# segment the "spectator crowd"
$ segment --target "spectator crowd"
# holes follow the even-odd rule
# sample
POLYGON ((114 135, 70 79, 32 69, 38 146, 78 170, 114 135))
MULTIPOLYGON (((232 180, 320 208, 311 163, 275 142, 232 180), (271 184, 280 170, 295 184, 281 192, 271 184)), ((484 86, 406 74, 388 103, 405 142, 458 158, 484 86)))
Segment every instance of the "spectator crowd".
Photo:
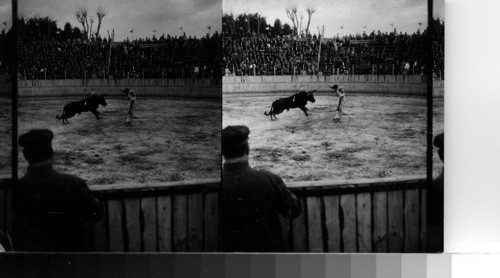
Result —
MULTIPOLYGON (((412 34, 397 33, 395 29, 392 33, 373 32, 369 35, 365 33, 324 39, 320 39, 315 36, 297 37, 286 35, 271 36, 264 34, 243 36, 224 33, 223 40, 224 55, 223 60, 223 75, 312 75, 321 74, 325 75, 340 74, 424 74, 426 54, 426 33, 418 31, 412 34)), ((435 66, 434 71, 436 77, 444 77, 444 34, 436 38, 433 45, 435 66)))
POLYGON ((201 38, 182 36, 178 37, 164 36, 113 43, 106 39, 90 40, 84 40, 80 38, 72 39, 68 38, 64 39, 56 38, 37 40, 23 40, 19 42, 19 77, 23 79, 80 79, 113 78, 117 79, 128 78, 189 78, 204 77, 217 78, 220 74, 219 67, 221 54, 220 37, 217 31, 214 35, 201 38))

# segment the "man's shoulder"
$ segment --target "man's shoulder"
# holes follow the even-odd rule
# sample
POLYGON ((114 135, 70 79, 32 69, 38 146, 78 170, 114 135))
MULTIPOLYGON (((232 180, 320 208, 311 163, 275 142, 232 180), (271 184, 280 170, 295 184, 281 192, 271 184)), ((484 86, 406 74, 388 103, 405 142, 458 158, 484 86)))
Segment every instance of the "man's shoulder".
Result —
POLYGON ((66 181, 70 181, 78 183, 86 184, 85 180, 77 176, 70 174, 63 173, 57 172, 55 172, 54 174, 54 178, 55 177, 62 180, 66 181))
POLYGON ((261 177, 267 177, 271 179, 281 179, 278 175, 268 170, 264 169, 253 169, 253 167, 250 171, 250 174, 253 175, 261 177))

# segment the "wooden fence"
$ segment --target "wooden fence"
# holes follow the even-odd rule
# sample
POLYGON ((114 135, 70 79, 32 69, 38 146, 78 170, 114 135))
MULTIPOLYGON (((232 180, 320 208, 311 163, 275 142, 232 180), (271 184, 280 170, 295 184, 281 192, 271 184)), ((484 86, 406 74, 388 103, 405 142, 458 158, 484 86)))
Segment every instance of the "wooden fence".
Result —
MULTIPOLYGON (((289 183, 289 187, 299 198, 304 209, 302 214, 294 220, 282 219, 288 252, 384 252, 393 252, 402 253, 426 251, 426 199, 425 178, 420 176, 412 177, 382 179, 358 181, 328 181, 289 183)), ((92 251, 103 252, 217 252, 219 245, 219 202, 220 180, 203 180, 153 184, 122 184, 91 186, 91 190, 105 203, 106 217, 99 222, 88 225, 89 247, 92 251)), ((11 221, 11 195, 7 179, 0 182, 0 228, 2 232, 7 231, 11 221)))
MULTIPOLYGON (((359 181, 330 181, 291 183, 289 187, 301 200, 304 210, 298 218, 292 220, 282 219, 288 252, 398 252, 425 252, 426 230, 426 210, 425 177, 412 177, 382 179, 359 181)), ((105 219, 88 227, 88 231, 91 236, 89 243, 93 251, 116 252, 218 252, 219 240, 219 197, 220 183, 217 179, 204 181, 182 182, 142 185, 116 185, 95 186, 91 188, 105 204, 107 213, 105 219)))

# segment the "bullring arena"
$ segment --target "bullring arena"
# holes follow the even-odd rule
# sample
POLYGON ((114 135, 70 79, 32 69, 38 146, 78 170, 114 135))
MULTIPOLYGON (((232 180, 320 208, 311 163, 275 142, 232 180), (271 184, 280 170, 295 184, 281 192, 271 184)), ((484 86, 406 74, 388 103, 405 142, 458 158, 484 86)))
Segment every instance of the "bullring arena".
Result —
MULTIPOLYGON (((166 182, 220 177, 220 121, 221 115, 220 92, 220 82, 208 79, 179 79, 145 80, 134 79, 118 81, 94 80, 84 85, 81 80, 56 80, 20 81, 19 88, 20 96, 18 108, 19 135, 33 128, 49 128, 54 132, 55 168, 64 172, 75 174, 87 180, 90 185, 100 184, 166 182), (92 88, 98 94, 107 94, 106 98, 107 106, 98 107, 100 121, 91 112, 84 112, 69 119, 70 124, 63 124, 61 120, 56 119, 56 115, 60 115, 65 104, 82 99, 89 95, 92 88), (137 105, 132 126, 123 125, 128 109, 127 97, 119 90, 125 88, 135 89, 137 96, 137 105)), ((19 175, 23 175, 28 164, 20 158, 19 175)))
MULTIPOLYGON (((352 180, 421 175, 426 175, 427 100, 425 94, 425 79, 421 76, 359 76, 273 76, 251 77, 225 77, 223 81, 223 126, 243 124, 249 126, 251 131, 249 142, 251 147, 250 162, 254 167, 278 173, 287 181, 352 180), (308 117, 298 108, 277 115, 278 120, 272 121, 264 113, 276 99, 289 96, 299 91, 301 85, 306 90, 318 90, 314 94, 316 102, 307 104, 308 117), (346 101, 341 122, 333 122, 337 100, 329 86, 334 83, 343 86, 346 92, 346 101)), ((433 135, 443 132, 443 110, 444 104, 441 84, 436 83, 433 113, 433 135)), ((441 172, 442 163, 434 153, 433 171, 436 176, 441 172)))

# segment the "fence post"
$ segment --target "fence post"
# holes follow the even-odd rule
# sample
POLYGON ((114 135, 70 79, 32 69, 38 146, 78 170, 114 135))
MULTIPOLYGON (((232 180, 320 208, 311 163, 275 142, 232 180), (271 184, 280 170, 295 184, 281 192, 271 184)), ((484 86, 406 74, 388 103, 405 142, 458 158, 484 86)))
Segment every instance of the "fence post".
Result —
MULTIPOLYGON (((276 74, 276 66, 273 67, 274 77, 276 74)), ((254 70, 254 74, 255 76, 255 72, 254 70)))
POLYGON ((370 65, 373 67, 371 67, 372 69, 372 75, 374 75, 374 64, 370 65))
POLYGON ((392 75, 394 75, 394 68, 395 70, 394 64, 392 64, 392 75))
POLYGON ((352 70, 351 75, 354 75, 354 63, 352 66, 352 70))

